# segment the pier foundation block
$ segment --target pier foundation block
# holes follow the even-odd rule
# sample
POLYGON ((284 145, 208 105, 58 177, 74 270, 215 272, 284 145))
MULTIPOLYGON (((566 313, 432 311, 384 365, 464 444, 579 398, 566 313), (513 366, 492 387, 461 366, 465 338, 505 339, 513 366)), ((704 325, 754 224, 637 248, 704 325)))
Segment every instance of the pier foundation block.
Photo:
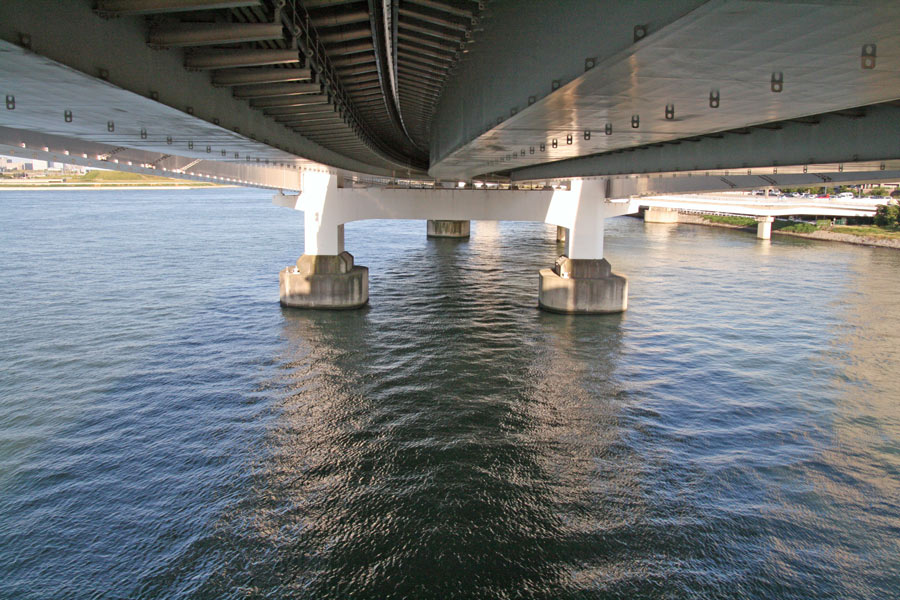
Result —
POLYGON ((457 238, 466 238, 470 237, 470 221, 466 220, 459 221, 453 220, 433 220, 429 219, 427 222, 427 237, 457 238))
POLYGON ((569 314, 591 314, 620 313, 627 309, 628 286, 626 277, 611 272, 610 263, 604 259, 572 259, 561 255, 553 269, 544 269, 540 270, 539 295, 539 307, 546 311, 569 314))
POLYGON ((643 214, 645 223, 679 223, 679 214, 677 209, 654 207, 646 209, 643 214))
POLYGON ((280 301, 283 306, 312 309, 352 309, 364 306, 368 301, 368 268, 363 266, 355 266, 353 256, 346 251, 336 255, 303 255, 296 261, 296 266, 283 269, 279 274, 280 294, 280 301))

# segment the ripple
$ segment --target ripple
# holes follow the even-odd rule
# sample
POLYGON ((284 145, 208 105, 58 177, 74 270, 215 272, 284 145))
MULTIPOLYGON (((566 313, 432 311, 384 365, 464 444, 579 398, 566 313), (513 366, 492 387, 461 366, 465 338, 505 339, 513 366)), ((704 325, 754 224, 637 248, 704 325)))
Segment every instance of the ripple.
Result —
POLYGON ((170 192, 52 192, 4 193, 0 265, 11 284, 0 287, 3 374, 0 389, 0 596, 19 598, 506 598, 889 597, 900 585, 896 560, 900 527, 900 434, 897 334, 885 325, 900 318, 896 252, 795 240, 776 240, 762 253, 753 235, 706 227, 653 228, 629 217, 608 221, 606 245, 612 265, 628 276, 632 297, 628 314, 575 318, 536 310, 536 273, 556 258, 555 227, 525 223, 474 223, 470 240, 427 240, 424 222, 364 222, 346 226, 347 246, 370 271, 370 307, 352 312, 308 312, 277 308, 275 273, 302 248, 302 221, 297 213, 272 209, 266 192, 219 189, 170 192))

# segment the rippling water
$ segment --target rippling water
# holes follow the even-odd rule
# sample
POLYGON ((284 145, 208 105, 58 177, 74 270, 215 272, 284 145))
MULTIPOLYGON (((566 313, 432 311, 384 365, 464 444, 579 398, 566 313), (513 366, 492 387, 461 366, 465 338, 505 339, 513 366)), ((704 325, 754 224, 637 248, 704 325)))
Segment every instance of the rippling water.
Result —
POLYGON ((0 598, 896 598, 900 589, 900 252, 779 237, 769 245, 741 232, 693 226, 648 225, 626 218, 608 221, 606 248, 614 269, 630 277, 630 310, 623 316, 569 317, 536 310, 537 271, 556 258, 555 228, 538 224, 476 222, 469 241, 426 240, 424 222, 370 222, 347 225, 347 245, 359 263, 370 267, 371 305, 353 313, 282 310, 277 303, 277 272, 302 252, 301 214, 271 207, 266 191, 4 191, 0 197, 0 598))

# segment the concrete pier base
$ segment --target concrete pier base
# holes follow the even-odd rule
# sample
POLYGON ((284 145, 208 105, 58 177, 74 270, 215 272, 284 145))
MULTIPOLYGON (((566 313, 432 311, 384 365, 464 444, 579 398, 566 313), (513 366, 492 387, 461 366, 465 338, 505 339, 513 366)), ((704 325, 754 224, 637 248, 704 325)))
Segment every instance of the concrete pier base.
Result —
POLYGON ((363 266, 355 266, 353 258, 347 251, 336 255, 303 255, 297 261, 296 266, 286 268, 279 273, 280 293, 280 301, 283 306, 312 309, 350 309, 362 307, 368 302, 368 268, 363 266))
POLYGON ((643 216, 646 223, 679 223, 679 214, 677 209, 654 207, 645 209, 643 216))
POLYGON ((771 236, 772 224, 774 220, 774 217, 758 217, 757 238, 764 240, 770 240, 771 236))
POLYGON ((572 259, 561 255, 553 269, 544 269, 540 270, 539 295, 539 307, 546 311, 569 314, 599 314, 624 312, 627 308, 627 298, 628 292, 627 279, 623 276, 612 273, 609 262, 604 259, 572 259))
POLYGON ((466 238, 470 237, 470 221, 466 220, 461 221, 449 220, 433 220, 429 219, 427 222, 427 237, 457 238, 466 238))
POLYGON ((556 240, 558 243, 562 243, 566 242, 568 229, 566 227, 558 226, 556 228, 556 240))

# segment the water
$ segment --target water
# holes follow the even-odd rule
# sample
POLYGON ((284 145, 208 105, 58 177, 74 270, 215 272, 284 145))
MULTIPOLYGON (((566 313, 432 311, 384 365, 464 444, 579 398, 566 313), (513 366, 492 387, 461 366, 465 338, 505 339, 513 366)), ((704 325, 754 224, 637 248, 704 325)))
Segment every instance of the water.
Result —
POLYGON ((555 228, 538 224, 477 222, 469 241, 426 240, 424 222, 372 222, 347 225, 347 246, 370 271, 371 307, 353 312, 282 311, 277 302, 277 272, 302 252, 301 214, 270 206, 267 191, 4 191, 0 199, 0 598, 900 598, 900 338, 900 252, 779 237, 768 245, 743 232, 694 226, 650 226, 626 217, 608 222, 606 248, 613 267, 630 278, 630 310, 623 316, 569 317, 536 310, 537 271, 556 259, 555 228))

